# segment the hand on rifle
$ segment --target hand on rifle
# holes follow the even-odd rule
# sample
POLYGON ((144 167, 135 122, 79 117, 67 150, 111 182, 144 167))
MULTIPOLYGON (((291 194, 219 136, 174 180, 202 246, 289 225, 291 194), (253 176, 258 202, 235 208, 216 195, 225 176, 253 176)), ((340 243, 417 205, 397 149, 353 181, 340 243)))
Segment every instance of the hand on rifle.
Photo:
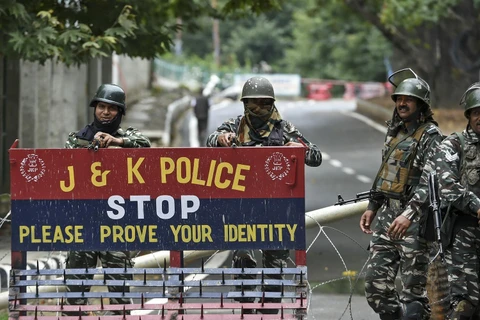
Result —
POLYGON ((393 222, 390 226, 387 233, 392 239, 396 240, 400 239, 404 237, 407 231, 407 230, 411 223, 411 221, 405 217, 401 215, 400 214, 393 222))
POLYGON ((218 136, 217 141, 220 146, 225 147, 235 146, 236 134, 234 133, 223 133, 218 136))
POLYGON ((373 232, 370 228, 372 222, 375 217, 376 213, 374 211, 370 210, 366 210, 363 214, 360 220, 360 227, 363 232, 367 234, 372 234, 373 232))

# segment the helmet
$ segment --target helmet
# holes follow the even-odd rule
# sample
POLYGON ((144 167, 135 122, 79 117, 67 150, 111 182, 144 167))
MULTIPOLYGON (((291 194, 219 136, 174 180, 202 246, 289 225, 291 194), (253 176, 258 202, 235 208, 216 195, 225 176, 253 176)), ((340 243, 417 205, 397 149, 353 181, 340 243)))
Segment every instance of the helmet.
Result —
POLYGON ((97 102, 103 102, 118 106, 121 110, 122 114, 125 115, 126 110, 125 97, 125 93, 123 89, 117 85, 113 84, 102 84, 98 89, 95 95, 92 99, 90 103, 90 107, 95 107, 97 102))
POLYGON ((410 68, 406 68, 408 69, 403 69, 396 72, 391 75, 388 80, 395 86, 395 90, 391 96, 392 100, 395 101, 398 95, 403 95, 416 97, 426 103, 430 108, 430 88, 427 82, 421 78, 416 75, 410 68))
POLYGON ((274 91, 272 84, 264 77, 252 77, 246 81, 243 87, 241 96, 240 100, 247 98, 270 98, 275 100, 274 91))
POLYGON ((464 108, 464 114, 468 119, 468 110, 478 107, 480 107, 480 82, 475 82, 477 83, 472 84, 466 91, 462 97, 460 103, 464 108))

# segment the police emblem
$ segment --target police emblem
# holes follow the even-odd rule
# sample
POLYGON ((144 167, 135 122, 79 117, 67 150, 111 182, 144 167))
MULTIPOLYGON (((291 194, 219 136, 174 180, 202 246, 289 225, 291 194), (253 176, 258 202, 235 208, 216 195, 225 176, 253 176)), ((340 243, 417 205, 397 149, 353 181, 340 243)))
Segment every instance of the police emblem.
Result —
POLYGON ((45 172, 45 163, 38 155, 34 154, 30 154, 22 160, 20 167, 20 172, 23 177, 29 182, 33 181, 36 182, 41 178, 42 178, 45 172))
POLYGON ((283 154, 279 152, 274 152, 265 162, 265 169, 268 176, 273 180, 281 180, 287 176, 290 172, 291 166, 287 158, 283 154))

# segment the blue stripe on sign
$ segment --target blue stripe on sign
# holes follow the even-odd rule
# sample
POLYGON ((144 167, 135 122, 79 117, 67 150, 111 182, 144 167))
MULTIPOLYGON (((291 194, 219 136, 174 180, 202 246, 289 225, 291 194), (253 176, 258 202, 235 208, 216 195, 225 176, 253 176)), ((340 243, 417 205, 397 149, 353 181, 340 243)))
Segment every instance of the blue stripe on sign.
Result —
POLYGON ((193 196, 187 196, 181 199, 174 199, 164 195, 150 201, 147 195, 142 198, 126 199, 118 198, 107 200, 12 200, 12 251, 55 251, 78 250, 110 251, 135 250, 174 250, 249 249, 305 249, 305 205, 304 198, 285 199, 199 199, 193 196))

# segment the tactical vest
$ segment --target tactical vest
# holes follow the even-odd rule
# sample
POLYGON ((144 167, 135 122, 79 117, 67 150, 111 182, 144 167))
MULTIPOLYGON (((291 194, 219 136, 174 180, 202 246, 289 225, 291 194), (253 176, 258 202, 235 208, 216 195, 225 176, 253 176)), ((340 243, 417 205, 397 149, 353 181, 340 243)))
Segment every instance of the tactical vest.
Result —
POLYGON ((472 192, 477 195, 480 195, 480 176, 479 172, 480 168, 480 144, 473 144, 465 143, 462 150, 463 154, 461 168, 461 184, 467 188, 467 190, 472 192))
POLYGON ((418 185, 420 180, 421 172, 418 168, 414 168, 413 165, 417 151, 419 142, 428 124, 421 124, 413 134, 401 135, 397 135, 390 140, 386 142, 384 153, 383 162, 378 172, 373 185, 374 190, 380 192, 393 199, 406 199, 407 195, 407 188, 418 185))
MULTIPOLYGON (((280 121, 282 122, 276 124, 272 129, 268 137, 265 137, 260 140, 254 141, 253 140, 242 144, 244 146, 284 146, 284 131, 285 125, 284 121, 280 121)), ((236 132, 237 136, 239 135, 240 125, 239 126, 242 116, 238 116, 235 122, 236 132)))

